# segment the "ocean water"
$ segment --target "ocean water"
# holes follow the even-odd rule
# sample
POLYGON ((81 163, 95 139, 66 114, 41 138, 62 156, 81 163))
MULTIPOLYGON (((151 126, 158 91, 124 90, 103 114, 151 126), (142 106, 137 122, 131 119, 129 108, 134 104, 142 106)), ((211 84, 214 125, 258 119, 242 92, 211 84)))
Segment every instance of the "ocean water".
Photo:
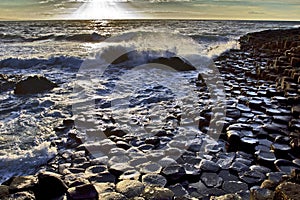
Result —
MULTIPOLYGON (((91 139, 88 135, 108 126, 104 121, 99 122, 98 116, 113 116, 120 128, 129 134, 140 137, 148 137, 154 132, 166 126, 165 117, 171 109, 177 106, 186 114, 179 129, 177 144, 184 138, 188 140, 200 134, 195 125, 199 111, 207 105, 196 98, 199 92, 194 83, 199 73, 208 74, 212 72, 216 73, 212 67, 212 58, 231 48, 239 48, 237 41, 239 37, 249 32, 271 29, 299 27, 300 22, 268 22, 246 21, 186 21, 152 20, 108 21, 101 20, 97 21, 38 21, 0 22, 0 74, 12 76, 20 75, 24 77, 37 74, 43 75, 60 86, 49 92, 35 95, 19 96, 14 95, 12 90, 1 90, 0 101, 0 183, 14 175, 35 173, 38 168, 59 153, 57 147, 50 145, 52 141, 61 137, 55 133, 54 128, 61 124, 63 119, 70 118, 75 119, 78 133, 87 144, 91 139), (148 62, 160 58, 169 58, 177 56, 183 58, 196 67, 196 71, 186 72, 179 72, 166 66, 152 65, 148 62), (118 71, 118 64, 111 65, 112 61, 125 53, 129 56, 122 66, 134 68, 134 70, 118 71), (91 122, 93 126, 87 126, 87 121, 91 122)), ((212 86, 212 90, 215 95, 210 96, 212 100, 217 106, 225 98, 221 87, 212 86)), ((213 80, 218 83, 223 80, 213 80)))

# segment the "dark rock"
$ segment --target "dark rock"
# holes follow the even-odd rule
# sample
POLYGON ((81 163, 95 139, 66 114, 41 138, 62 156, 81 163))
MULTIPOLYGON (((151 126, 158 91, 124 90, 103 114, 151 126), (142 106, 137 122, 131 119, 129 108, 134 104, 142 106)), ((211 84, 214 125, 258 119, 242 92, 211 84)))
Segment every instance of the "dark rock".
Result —
POLYGON ((38 181, 36 177, 34 176, 16 176, 18 177, 13 177, 1 184, 8 186, 9 186, 9 191, 10 193, 14 193, 22 191, 33 190, 36 188, 38 181))
POLYGON ((176 197, 181 197, 187 195, 188 195, 188 193, 184 187, 180 184, 175 184, 177 185, 172 185, 168 187, 174 194, 176 197))
POLYGON ((66 184, 61 180, 61 176, 58 174, 50 172, 41 172, 38 176, 39 183, 39 187, 38 191, 36 195, 38 198, 43 199, 56 198, 61 196, 65 194, 66 193, 68 188, 66 184))
POLYGON ((241 137, 240 144, 240 150, 244 151, 248 153, 254 153, 255 151, 255 147, 258 143, 259 141, 257 139, 248 137, 243 137, 242 139, 241 137))
POLYGON ((231 171, 235 173, 244 172, 242 171, 247 171, 249 170, 249 166, 246 165, 240 162, 234 161, 236 162, 233 162, 229 169, 231 171))
POLYGON ((229 170, 221 170, 218 175, 225 181, 238 181, 239 179, 237 176, 230 173, 229 170))
POLYGON ((140 170, 140 172, 146 174, 153 173, 157 173, 157 174, 161 172, 162 168, 163 167, 159 164, 154 162, 148 162, 139 166, 140 170))
POLYGON ((147 186, 149 187, 146 187, 142 195, 140 196, 148 200, 172 200, 174 196, 174 194, 170 189, 157 187, 153 187, 147 186))
POLYGON ((44 77, 40 76, 32 76, 34 77, 29 77, 26 79, 18 82, 16 85, 14 92, 15 94, 19 95, 34 94, 43 92, 51 90, 56 87, 58 85, 50 81, 44 77))
POLYGON ((163 167, 162 173, 167 179, 168 181, 172 181, 171 182, 180 180, 185 174, 185 170, 184 169, 181 165, 177 164, 172 164, 168 166, 164 168, 163 167))
POLYGON ((249 189, 248 188, 247 184, 240 181, 224 181, 223 186, 222 184, 222 188, 225 192, 230 193, 236 193, 241 191, 245 191, 249 189))
POLYGON ((281 172, 284 172, 290 174, 295 169, 300 169, 300 167, 292 162, 288 160, 283 159, 280 159, 276 160, 274 164, 275 164, 277 170, 281 172))
POLYGON ((99 195, 100 194, 107 192, 113 192, 115 189, 115 184, 111 183, 94 183, 93 185, 97 191, 99 195))
POLYGON ((160 57, 160 58, 155 59, 150 62, 152 63, 156 63, 168 66, 178 71, 186 71, 195 70, 197 69, 193 66, 187 61, 182 58, 177 57, 173 57, 169 58, 160 57))
POLYGON ((164 187, 167 183, 167 181, 165 177, 161 175, 157 174, 147 174, 142 176, 142 183, 145 183, 143 184, 148 185, 160 187, 164 187))
POLYGON ((216 164, 220 166, 222 170, 223 169, 224 170, 225 169, 229 169, 229 167, 230 167, 232 163, 235 158, 235 153, 220 153, 218 156, 218 158, 216 164))
POLYGON ((98 193, 94 185, 90 184, 85 184, 80 186, 69 188, 67 192, 67 196, 72 200, 78 200, 82 199, 87 200, 91 200, 98 199, 98 193))
POLYGON ((268 178, 268 180, 269 180, 275 183, 279 183, 283 181, 283 176, 287 174, 284 172, 271 172, 267 174, 268 178))
POLYGON ((279 184, 271 180, 264 180, 261 185, 260 187, 263 188, 267 189, 272 190, 274 191, 275 189, 278 185, 279 184))
POLYGON ((93 183, 106 183, 110 182, 111 183, 115 183, 116 179, 116 177, 109 172, 108 171, 104 171, 104 172, 99 173, 95 175, 92 175, 88 177, 88 180, 93 183))
POLYGON ((272 171, 271 170, 271 169, 268 168, 263 166, 257 165, 254 165, 250 166, 250 168, 251 170, 260 172, 264 174, 266 174, 272 171))
POLYGON ((210 197, 210 200, 242 200, 242 198, 237 194, 227 194, 220 196, 216 197, 214 196, 210 197))
POLYGON ((234 130, 230 130, 226 132, 229 144, 228 152, 229 151, 237 151, 239 147, 240 143, 241 136, 239 135, 242 134, 238 131, 234 130))
POLYGON ((116 191, 124 195, 129 198, 132 198, 140 195, 144 190, 145 186, 140 182, 136 180, 122 180, 124 181, 120 181, 116 186, 116 191))
POLYGON ((95 173, 99 173, 103 172, 107 170, 107 167, 104 165, 96 165, 89 167, 84 171, 87 173, 91 173, 91 174, 95 173))
POLYGON ((5 185, 0 185, 0 199, 3 199, 9 195, 9 187, 5 185))
POLYGON ((260 150, 255 152, 256 158, 258 163, 264 166, 271 168, 273 168, 275 160, 276 160, 276 157, 274 153, 269 151, 262 151, 260 150))
POLYGON ((109 171, 116 176, 119 176, 125 172, 125 171, 132 170, 135 168, 131 166, 126 163, 117 163, 109 167, 109 171))
POLYGON ((104 132, 104 134, 108 137, 112 136, 112 135, 116 136, 121 137, 125 136, 127 133, 121 130, 112 128, 107 128, 104 132))
POLYGON ((99 194, 99 200, 127 200, 127 198, 123 195, 119 193, 115 192, 107 192, 99 194))
POLYGON ((252 189, 251 190, 251 194, 250 198, 252 199, 259 200, 273 200, 274 198, 275 193, 271 190, 263 188, 254 188, 252 189))
POLYGON ((202 182, 208 187, 218 187, 222 185, 223 179, 220 177, 215 173, 208 173, 204 172, 203 174, 202 172, 201 178, 202 182))
POLYGON ((8 199, 21 200, 34 200, 36 199, 33 193, 32 192, 24 191, 22 192, 18 192, 11 195, 10 194, 10 198, 8 199))
POLYGON ((220 170, 220 166, 214 162, 212 161, 203 159, 203 161, 202 159, 199 165, 199 168, 204 171, 212 172, 216 172, 220 170))
POLYGON ((134 170, 130 170, 126 171, 119 176, 119 180, 139 180, 140 175, 141 176, 140 172, 136 171, 138 170, 132 169, 134 170))
POLYGON ((297 184, 289 182, 285 182, 277 186, 277 187, 275 191, 275 199, 278 200, 295 200, 299 199, 300 195, 300 189, 299 191, 300 185, 298 184, 297 184))
POLYGON ((274 152, 277 158, 285 158, 289 159, 290 158, 288 153, 291 151, 291 147, 290 146, 285 144, 273 143, 271 146, 271 148, 274 152))
POLYGON ((251 186, 260 184, 266 177, 265 176, 263 173, 256 171, 251 170, 249 171, 239 173, 239 176, 241 180, 251 186))

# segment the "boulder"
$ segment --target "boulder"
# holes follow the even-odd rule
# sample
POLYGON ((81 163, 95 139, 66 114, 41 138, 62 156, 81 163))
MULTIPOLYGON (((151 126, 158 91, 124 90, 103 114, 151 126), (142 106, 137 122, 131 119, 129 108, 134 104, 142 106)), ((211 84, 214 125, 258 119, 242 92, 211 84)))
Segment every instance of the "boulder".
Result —
POLYGON ((116 185, 116 191, 124 195, 129 198, 132 198, 140 195, 144 190, 144 185, 140 182, 136 180, 124 180, 120 182, 116 185))
POLYGON ((33 94, 40 93, 51 90, 56 87, 57 87, 57 85, 46 78, 42 76, 31 76, 24 80, 19 81, 16 85, 14 92, 15 94, 20 95, 33 94))
POLYGON ((37 185, 37 178, 34 176, 15 176, 17 177, 13 177, 3 183, 3 185, 5 185, 9 186, 9 191, 10 193, 14 193, 22 191, 25 191, 34 190, 37 185))
POLYGON ((98 199, 98 193, 94 185, 90 184, 86 184, 81 186, 73 187, 68 189, 67 194, 68 198, 72 200, 77 200, 81 199, 90 200, 98 199))
POLYGON ((174 196, 174 194, 170 189, 158 187, 153 187, 150 186, 146 187, 142 195, 141 195, 144 199, 151 200, 172 200, 174 196))
POLYGON ((38 198, 39 199, 46 199, 57 198, 62 196, 66 193, 68 188, 66 184, 61 180, 61 176, 58 174, 50 172, 41 172, 38 176, 39 184, 39 188, 36 195, 38 198))
POLYGON ((2 199, 8 196, 9 194, 9 187, 4 185, 0 185, 0 199, 2 199))
POLYGON ((165 65, 174 69, 178 71, 188 71, 195 70, 197 69, 193 66, 187 61, 182 58, 178 57, 173 57, 167 58, 163 57, 159 57, 159 58, 152 60, 151 63, 155 63, 165 65))
POLYGON ((286 182, 282 183, 278 186, 277 187, 275 191, 275 196, 274 200, 294 200, 299 199, 300 195, 300 190, 299 192, 300 185, 298 184, 293 183, 289 182, 286 182))

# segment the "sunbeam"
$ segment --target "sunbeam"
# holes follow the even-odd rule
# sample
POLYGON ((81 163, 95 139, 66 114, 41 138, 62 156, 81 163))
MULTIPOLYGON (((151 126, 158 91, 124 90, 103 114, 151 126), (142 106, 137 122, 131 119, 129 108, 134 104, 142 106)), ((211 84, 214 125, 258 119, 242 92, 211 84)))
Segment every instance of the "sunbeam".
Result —
POLYGON ((135 12, 133 7, 131 7, 129 2, 127 1, 113 0, 92 0, 90 1, 85 3, 81 6, 73 13, 71 18, 80 19, 130 19, 139 17, 136 12, 135 12))

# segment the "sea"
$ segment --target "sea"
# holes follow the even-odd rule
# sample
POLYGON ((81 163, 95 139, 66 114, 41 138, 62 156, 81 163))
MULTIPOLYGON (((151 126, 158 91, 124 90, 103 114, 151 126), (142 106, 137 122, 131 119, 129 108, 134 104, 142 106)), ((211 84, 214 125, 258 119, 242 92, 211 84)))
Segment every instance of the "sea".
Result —
MULTIPOLYGON (((248 33, 271 29, 284 29, 300 27, 300 22, 260 21, 233 21, 193 20, 97 20, 71 21, 62 20, 58 21, 0 21, 0 74, 15 77, 25 78, 34 75, 41 75, 58 84, 58 87, 48 92, 30 95, 15 95, 13 90, 0 90, 0 183, 6 180, 12 176, 33 174, 62 150, 52 143, 60 138, 54 128, 62 124, 63 119, 74 119, 78 126, 76 131, 82 137, 84 142, 88 142, 88 135, 106 126, 105 120, 97 120, 99 116, 113 117, 120 129, 139 137, 150 137, 153 132, 163 126, 164 115, 168 115, 168 106, 176 105, 186 113, 186 121, 183 120, 179 130, 180 134, 185 136, 193 132, 192 137, 200 133, 191 121, 197 119, 198 114, 205 106, 205 102, 198 102, 194 81, 200 73, 207 73, 214 71, 212 59, 228 49, 239 49, 238 38, 248 33), (154 59, 179 57, 195 66, 196 70, 189 72, 179 72, 167 66, 159 65, 154 66, 150 64, 154 59), (117 70, 119 66, 127 67, 126 72, 117 70), (113 62, 120 57, 122 61, 113 62)), ((221 88, 216 93, 216 102, 223 99, 221 88)))

